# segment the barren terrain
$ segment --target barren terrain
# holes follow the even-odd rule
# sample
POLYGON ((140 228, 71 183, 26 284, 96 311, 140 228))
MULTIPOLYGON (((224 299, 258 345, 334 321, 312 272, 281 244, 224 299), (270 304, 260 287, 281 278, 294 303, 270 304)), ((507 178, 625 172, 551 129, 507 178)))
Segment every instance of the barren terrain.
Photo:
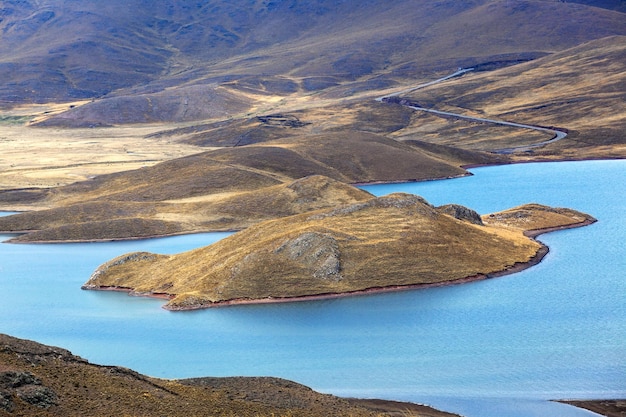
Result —
POLYGON ((133 415, 138 416, 186 416, 205 415, 209 409, 212 416, 238 417, 279 416, 325 417, 329 415, 358 417, 453 417, 454 415, 416 404, 380 401, 350 400, 318 393, 300 384, 276 378, 198 378, 183 380, 167 380, 148 377, 126 368, 93 364, 61 348, 49 346, 0 334, 0 416, 40 416, 44 417, 133 415))
MULTIPOLYGON (((44 129, 28 127, 28 123, 46 113, 53 112, 59 107, 67 109, 67 104, 59 105, 27 105, 9 110, 0 110, 0 189, 31 188, 50 188, 92 178, 98 175, 150 166, 162 161, 178 158, 204 150, 192 145, 174 142, 167 138, 145 138, 150 134, 163 129, 163 125, 131 125, 76 129, 48 128, 44 129)), ((14 210, 27 210, 31 208, 17 205, 14 210)))
POLYGON ((405 194, 392 194, 388 196, 259 223, 207 247, 172 256, 138 253, 125 254, 97 268, 83 289, 125 290, 137 295, 159 296, 170 299, 165 308, 176 310, 194 309, 234 303, 287 301, 310 297, 325 297, 378 289, 396 289, 418 285, 438 285, 482 278, 535 263, 546 253, 540 244, 526 236, 524 232, 585 225, 596 220, 587 215, 571 210, 529 205, 485 217, 485 224, 478 214, 464 207, 454 205, 435 208, 419 197, 405 194))

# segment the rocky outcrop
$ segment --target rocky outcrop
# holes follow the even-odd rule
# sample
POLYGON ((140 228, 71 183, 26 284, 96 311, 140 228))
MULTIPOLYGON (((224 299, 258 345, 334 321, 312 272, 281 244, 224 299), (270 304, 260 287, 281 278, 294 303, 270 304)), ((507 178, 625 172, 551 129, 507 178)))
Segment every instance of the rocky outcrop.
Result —
POLYGON ((125 264, 129 262, 152 261, 156 259, 157 255, 151 253, 145 252, 136 252, 120 256, 102 265, 93 272, 90 279, 97 279, 100 275, 105 274, 112 267, 125 264))
POLYGON ((341 268, 339 244, 333 235, 313 232, 307 232, 287 241, 274 251, 278 254, 283 254, 292 260, 297 261, 304 265, 311 270, 313 277, 338 281, 342 279, 340 274, 341 268))
POLYGON ((274 114, 272 115, 258 116, 257 120, 266 125, 273 126, 278 126, 292 128, 298 128, 303 127, 311 123, 302 122, 299 118, 293 115, 286 114, 274 114))
POLYGON ((331 217, 338 217, 371 209, 391 208, 402 209, 409 209, 416 214, 432 217, 436 216, 436 211, 434 207, 423 198, 419 196, 401 193, 394 193, 389 195, 376 198, 363 202, 343 206, 316 214, 309 217, 309 220, 320 220, 331 217))
POLYGON ((481 216, 475 211, 461 205, 455 204, 449 204, 442 206, 438 207, 438 210, 443 213, 451 216, 457 219, 467 221, 474 224, 479 225, 484 225, 481 216))
POLYGON ((15 408, 15 399, 17 398, 29 404, 39 408, 46 409, 57 404, 58 398, 57 394, 51 389, 43 385, 41 381, 29 372, 10 371, 0 372, 0 409, 11 413, 15 408))

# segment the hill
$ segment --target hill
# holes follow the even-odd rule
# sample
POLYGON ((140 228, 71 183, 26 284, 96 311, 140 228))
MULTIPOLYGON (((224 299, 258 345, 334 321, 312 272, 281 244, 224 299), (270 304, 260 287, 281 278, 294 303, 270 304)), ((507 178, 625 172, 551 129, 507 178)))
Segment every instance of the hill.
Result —
POLYGON ((586 409, 598 414, 608 417, 622 417, 626 411, 626 401, 622 400, 616 400, 606 399, 604 400, 577 400, 561 401, 561 402, 581 408, 586 409))
MULTIPOLYGON (((490 151, 547 140, 546 133, 453 120, 416 113, 400 106, 372 102, 374 98, 446 75, 458 67, 475 67, 475 72, 444 84, 466 84, 472 91, 460 90, 446 97, 446 90, 432 87, 419 96, 425 103, 479 115, 492 114, 509 120, 548 123, 570 131, 569 139, 512 159, 624 157, 622 110, 618 92, 623 90, 623 58, 617 49, 626 32, 626 20, 619 1, 587 2, 476 0, 471 2, 408 0, 393 2, 344 0, 340 2, 251 1, 245 4, 213 0, 200 3, 189 0, 154 3, 141 0, 100 2, 24 1, 4 1, 0 10, 0 73, 5 81, 0 88, 0 124, 12 126, 0 138, 0 150, 11 156, 0 161, 2 189, 57 186, 111 172, 127 170, 199 151, 191 147, 241 147, 279 140, 314 141, 321 135, 341 141, 360 131, 422 145, 426 142, 470 150, 490 151), (501 94, 486 74, 493 73, 495 77, 511 77, 501 94), (520 77, 515 72, 529 61, 545 64, 520 77), (563 77, 571 77, 576 87, 558 91, 563 77), (526 90, 515 86, 526 86, 535 98, 523 105, 526 90), (506 66, 512 73, 493 71, 506 66), (52 140, 60 142, 54 155, 52 140)), ((449 176, 429 163, 415 179, 449 176)), ((337 178, 343 177, 319 165, 304 172, 337 178)), ((29 209, 11 194, 3 208, 29 209)), ((38 191, 19 192, 20 196, 43 204, 38 191)), ((460 164, 501 163, 508 159, 483 159, 460 164)), ((454 162, 434 153, 444 163, 454 162)), ((363 180, 388 180, 388 176, 363 180)))
POLYGON ((140 238, 193 232, 243 229, 260 221, 291 215, 342 204, 366 200, 372 197, 369 193, 326 177, 312 176, 290 182, 249 191, 229 192, 154 203, 123 201, 104 201, 81 203, 54 209, 30 212, 0 218, 0 228, 12 232, 30 232, 14 238, 10 242, 79 241, 140 238))
POLYGON ((0 334, 0 416, 37 416, 48 417, 65 416, 158 415, 177 416, 206 415, 208 409, 212 416, 325 416, 329 415, 375 417, 406 415, 401 412, 408 412, 417 417, 452 417, 453 415, 415 404, 386 401, 374 402, 340 398, 330 395, 320 394, 300 384, 276 378, 199 378, 183 380, 165 380, 148 377, 126 368, 93 364, 64 349, 45 345, 0 334))
POLYGON ((338 131, 332 133, 275 140, 256 145, 219 149, 165 162, 141 169, 100 176, 90 180, 52 189, 10 190, 0 192, 0 203, 5 207, 26 203, 41 210, 0 218, 0 230, 7 232, 33 232, 19 237, 13 241, 70 241, 133 238, 193 232, 241 229, 260 221, 343 203, 359 201, 367 194, 343 183, 359 183, 375 181, 402 181, 452 177, 468 175, 459 165, 503 161, 507 159, 478 152, 460 152, 441 146, 422 146, 418 143, 401 143, 373 133, 353 131, 338 131))
MULTIPOLYGON (((407 97, 426 107, 470 115, 542 126, 555 126, 567 129, 568 137, 532 152, 530 156, 551 155, 574 158, 604 156, 624 156, 626 149, 623 133, 626 129, 626 103, 623 96, 626 86, 626 37, 616 36, 593 41, 525 63, 489 72, 480 72, 410 93, 407 97)), ((420 114, 407 129, 394 132, 395 137, 423 135, 423 140, 452 145, 468 149, 485 149, 503 148, 545 140, 522 129, 489 126, 455 120, 447 120, 437 116, 420 114), (464 127, 459 136, 459 125, 464 127)))
POLYGON ((176 310, 201 308, 240 302, 271 302, 341 294, 388 288, 395 289, 418 285, 438 285, 483 277, 517 268, 541 259, 541 245, 523 234, 529 230, 586 224, 594 219, 584 214, 570 210, 531 206, 516 208, 513 214, 506 212, 486 217, 487 226, 476 212, 460 206, 434 207, 419 197, 405 194, 394 194, 362 202, 259 223, 207 247, 172 256, 137 253, 128 254, 112 260, 98 268, 83 288, 125 290, 137 295, 157 295, 171 298, 165 308, 176 310))

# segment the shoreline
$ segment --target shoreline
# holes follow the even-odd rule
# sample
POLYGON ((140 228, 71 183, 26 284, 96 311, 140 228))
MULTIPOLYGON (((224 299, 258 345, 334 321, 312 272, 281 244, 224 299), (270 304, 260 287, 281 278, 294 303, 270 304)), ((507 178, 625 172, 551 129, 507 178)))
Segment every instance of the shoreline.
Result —
MULTIPOLYGON (((598 222, 592 218, 581 222, 564 225, 524 231, 524 235, 540 243, 540 247, 533 257, 525 262, 518 262, 505 269, 484 274, 477 274, 452 280, 430 283, 424 283, 404 285, 392 285, 381 287, 375 287, 338 293, 326 293, 288 297, 270 297, 254 299, 242 298, 185 306, 170 306, 166 304, 161 307, 169 311, 191 311, 212 308, 247 305, 273 304, 299 302, 327 300, 355 296, 363 296, 394 292, 406 291, 451 286, 500 277, 513 274, 530 268, 540 263, 549 252, 549 247, 541 242, 535 239, 539 235, 555 231, 582 227, 598 222)), ((175 298, 175 294, 136 292, 132 288, 116 286, 82 286, 81 289, 86 290, 124 292, 130 296, 134 296, 168 300, 175 298)))
POLYGON ((581 409, 585 409, 603 416, 612 417, 623 417, 626 413, 626 400, 622 399, 605 399, 595 400, 553 400, 557 402, 570 405, 581 409))
MULTIPOLYGON (((81 240, 48 240, 26 241, 16 241, 12 238, 8 240, 0 242, 0 243, 15 244, 57 244, 96 243, 119 242, 134 241, 154 239, 207 233, 236 233, 242 229, 227 229, 225 230, 195 231, 184 232, 169 234, 160 234, 144 236, 137 236, 122 238, 105 238, 81 240)), ((0 234, 9 235, 23 235, 35 231, 15 231, 7 232, 0 231, 0 234)))
POLYGON ((564 157, 557 159, 548 159, 551 155, 547 155, 543 158, 534 158, 522 160, 512 160, 507 162, 499 163, 471 164, 461 165, 460 168, 467 169, 497 166, 513 165, 531 163, 548 163, 571 162, 600 161, 610 161, 625 160, 626 157, 612 157, 608 156, 590 157, 579 158, 569 157, 564 157))

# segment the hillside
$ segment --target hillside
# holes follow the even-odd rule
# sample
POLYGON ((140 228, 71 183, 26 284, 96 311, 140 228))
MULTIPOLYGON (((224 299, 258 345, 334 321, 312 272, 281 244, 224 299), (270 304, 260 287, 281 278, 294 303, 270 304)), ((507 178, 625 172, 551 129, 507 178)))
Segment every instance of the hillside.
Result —
MULTIPOLYGON (((164 189, 158 184, 143 184, 149 178, 136 175, 136 169, 216 147, 240 147, 278 142, 283 149, 323 140, 332 144, 322 159, 328 159, 338 144, 361 146, 354 138, 362 131, 368 143, 372 134, 403 141, 427 152, 424 143, 448 146, 447 150, 428 148, 429 159, 418 173, 363 172, 361 156, 340 168, 274 148, 282 165, 294 156, 293 166, 304 162, 308 168, 291 167, 286 178, 281 172, 275 183, 293 180, 296 172, 324 175, 346 182, 436 178, 458 175, 458 165, 504 163, 511 159, 481 156, 460 161, 442 156, 460 152, 454 149, 490 151, 548 140, 545 133, 442 118, 372 101, 377 97, 436 79, 460 67, 475 67, 474 72, 415 93, 421 104, 479 115, 489 115, 509 120, 558 126, 571 132, 567 139, 530 153, 514 154, 513 159, 552 159, 624 157, 623 61, 620 49, 626 29, 622 1, 584 2, 476 0, 470 2, 411 0, 393 2, 344 0, 340 2, 250 1, 245 4, 221 1, 167 1, 156 4, 142 0, 99 2, 92 0, 77 2, 11 0, 0 5, 0 73, 5 81, 0 88, 0 154, 0 190, 26 189, 0 196, 1 208, 23 210, 89 202, 91 196, 57 204, 32 188, 49 188, 126 170, 133 185, 121 194, 145 192, 148 202, 164 189)), ((166 182, 187 193, 190 186, 184 179, 167 178, 166 182)), ((242 151, 246 171, 252 155, 266 157, 258 149, 242 151)), ((233 168, 240 179, 254 176, 233 168)), ((170 165, 196 162, 193 156, 170 165)), ((254 177, 265 185, 273 181, 254 177)))
POLYGON ((0 192, 0 206, 8 208, 25 204, 41 210, 0 218, 0 230, 6 232, 33 232, 13 239, 17 241, 76 241, 157 236, 190 232, 240 229, 263 220, 360 200, 367 194, 346 184, 376 181, 402 181, 452 177, 468 175, 461 165, 505 161, 506 159, 477 152, 459 152, 446 147, 425 147, 417 143, 399 143, 378 134, 354 131, 330 133, 276 140, 257 145, 219 149, 169 161, 136 170, 99 176, 90 180, 52 189, 9 190, 0 192))
MULTIPOLYGON (((625 156, 626 142, 623 133, 626 129, 626 102, 623 95, 626 90, 626 36, 616 36, 593 41, 525 63, 494 71, 469 74, 459 79, 412 92, 407 96, 422 106, 464 114, 542 126, 557 126, 568 130, 568 137, 533 152, 530 156, 551 155, 574 158, 604 156, 625 156)), ((425 140, 471 149, 494 149, 542 141, 538 134, 519 129, 482 125, 456 120, 449 120, 422 112, 406 129, 395 131, 394 136, 400 139, 419 135, 425 140)))
POLYGON ((261 221, 292 215, 323 208, 370 199, 371 194, 327 177, 312 176, 290 182, 249 191, 233 192, 152 203, 120 201, 104 201, 81 203, 55 209, 30 212, 0 218, 0 229, 13 232, 30 232, 11 239, 11 242, 80 241, 138 238, 203 231, 239 230, 261 221))
POLYGON ((541 245, 522 233, 528 230, 587 224, 593 218, 570 210, 533 206, 517 208, 512 216, 508 213, 487 216, 485 225, 478 214, 469 209, 454 205, 435 208, 419 197, 405 194, 393 194, 366 201, 260 223, 207 247, 172 256, 137 253, 128 254, 112 260, 97 269, 83 288, 125 290, 137 295, 169 296, 166 308, 174 310, 201 308, 236 302, 269 302, 315 296, 325 296, 386 288, 398 288, 419 285, 436 285, 489 276, 541 259, 541 245), (516 219, 517 224, 510 224, 511 218, 516 219))
POLYGON ((126 368, 93 364, 64 349, 45 345, 0 334, 0 416, 40 416, 45 417, 68 416, 122 416, 126 415, 145 416, 189 416, 206 415, 208 409, 212 416, 297 416, 320 417, 328 415, 362 417, 402 416, 403 411, 417 417, 450 417, 454 415, 414 404, 383 401, 365 401, 339 398, 331 395, 320 394, 300 384, 276 378, 199 378, 183 380, 165 380, 148 377, 126 368))
POLYGON ((581 400, 577 401, 573 400, 561 402, 589 410, 595 413, 608 417, 622 417, 626 412, 626 401, 622 400, 616 400, 607 399, 603 400, 581 400))
POLYGON ((319 0, 303 3, 290 0, 237 2, 184 0, 155 3, 144 0, 110 0, 105 7, 95 0, 68 3, 60 0, 30 1, 4 1, 0 21, 3 39, 0 49, 0 74, 5 81, 0 88, 0 102, 6 108, 20 103, 69 102, 79 99, 95 99, 46 121, 44 125, 94 126, 124 123, 197 120, 245 112, 278 97, 305 96, 322 92, 335 97, 351 95, 359 91, 386 88, 456 67, 498 62, 502 66, 565 49, 586 41, 612 35, 626 35, 626 21, 619 11, 566 2, 536 1, 475 0, 470 2, 410 0, 392 2, 347 0, 336 3, 319 0))

